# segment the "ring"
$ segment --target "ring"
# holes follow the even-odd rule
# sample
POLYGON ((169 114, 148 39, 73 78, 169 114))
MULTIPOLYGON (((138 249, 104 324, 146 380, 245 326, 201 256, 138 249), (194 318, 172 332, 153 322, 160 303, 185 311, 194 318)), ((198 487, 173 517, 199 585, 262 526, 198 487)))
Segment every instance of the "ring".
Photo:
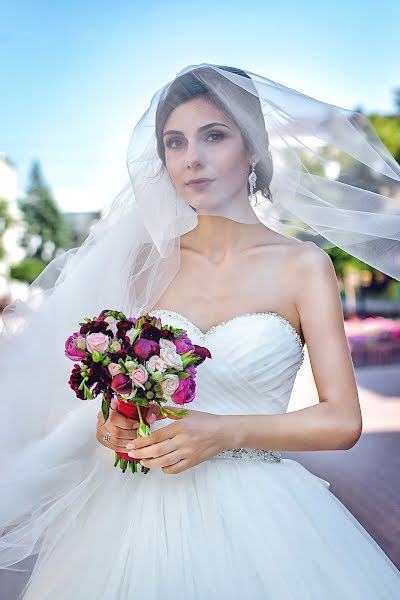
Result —
POLYGON ((103 440, 108 441, 110 440, 112 434, 110 433, 112 432, 107 431, 102 437, 103 440))

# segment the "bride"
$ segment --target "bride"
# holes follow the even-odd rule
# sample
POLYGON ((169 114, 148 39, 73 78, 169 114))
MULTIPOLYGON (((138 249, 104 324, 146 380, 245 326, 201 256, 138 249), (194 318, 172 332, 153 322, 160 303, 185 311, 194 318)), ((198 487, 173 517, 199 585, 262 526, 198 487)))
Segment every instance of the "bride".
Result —
POLYGON ((323 248, 336 245, 400 280, 398 253, 399 210, 392 199, 324 176, 323 169, 310 173, 307 152, 323 167, 332 149, 372 168, 383 177, 400 182, 400 168, 365 121, 355 123, 349 111, 324 104, 258 75, 235 68, 204 64, 188 67, 154 95, 150 106, 136 127, 128 148, 129 182, 81 247, 52 262, 31 287, 30 300, 9 305, 4 312, 5 330, 0 339, 4 374, 1 393, 5 412, 2 460, 0 567, 18 571, 29 556, 37 561, 21 596, 25 600, 76 600, 94 598, 109 600, 195 600, 248 597, 252 599, 394 599, 400 596, 400 572, 346 507, 330 492, 330 483, 316 476, 296 461, 282 458, 280 451, 349 449, 357 443, 363 429, 353 365, 345 334, 340 297, 331 260, 323 248), (149 312, 164 323, 185 329, 193 343, 208 347, 213 357, 197 370, 195 397, 185 417, 163 418, 156 402, 147 416, 153 435, 136 439, 137 422, 113 410, 105 423, 98 402, 75 400, 67 382, 71 365, 62 354, 63 342, 85 316, 92 316, 109 307, 136 316, 149 312), (303 358, 306 343, 320 403, 287 414, 291 391, 303 358), (113 452, 126 452, 150 470, 132 475, 113 468, 113 452))

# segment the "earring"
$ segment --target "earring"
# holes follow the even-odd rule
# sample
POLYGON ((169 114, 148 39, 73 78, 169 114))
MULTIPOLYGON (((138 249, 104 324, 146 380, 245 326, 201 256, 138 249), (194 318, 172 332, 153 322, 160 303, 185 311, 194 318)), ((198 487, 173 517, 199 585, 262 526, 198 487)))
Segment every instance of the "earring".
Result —
POLYGON ((256 195, 254 192, 257 176, 255 172, 255 167, 256 163, 254 161, 252 164, 252 171, 249 176, 248 179, 250 188, 250 192, 249 201, 252 206, 256 206, 258 204, 256 195))

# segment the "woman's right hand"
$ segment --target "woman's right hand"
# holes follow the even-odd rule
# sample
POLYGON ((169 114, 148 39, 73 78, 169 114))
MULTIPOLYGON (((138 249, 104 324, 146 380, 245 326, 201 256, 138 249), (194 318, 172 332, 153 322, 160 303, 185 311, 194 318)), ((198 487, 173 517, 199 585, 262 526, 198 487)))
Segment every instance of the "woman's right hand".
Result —
MULTIPOLYGON (((127 453, 126 445, 137 438, 137 434, 136 430, 139 426, 139 421, 127 417, 117 411, 110 408, 108 420, 104 423, 104 417, 102 411, 99 411, 97 417, 96 438, 99 443, 115 452, 127 453), (109 441, 104 440, 102 436, 108 431, 112 434, 109 441)), ((150 425, 161 418, 159 406, 157 403, 150 403, 151 405, 147 414, 147 418, 150 425)))

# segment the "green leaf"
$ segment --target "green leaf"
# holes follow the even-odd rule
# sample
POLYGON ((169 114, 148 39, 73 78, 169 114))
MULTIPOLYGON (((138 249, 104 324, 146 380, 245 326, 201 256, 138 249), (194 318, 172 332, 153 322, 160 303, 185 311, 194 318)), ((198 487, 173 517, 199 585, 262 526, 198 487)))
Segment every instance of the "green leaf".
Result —
POLYGON ((171 410, 164 407, 160 407, 160 410, 163 415, 163 416, 167 416, 167 414, 169 414, 181 416, 188 414, 188 410, 184 409, 175 411, 176 410, 171 410))
POLYGON ((102 361, 104 357, 104 354, 96 351, 94 351, 92 355, 92 358, 95 363, 98 363, 102 361))
POLYGON ((187 378, 191 376, 190 373, 189 373, 185 371, 181 371, 177 373, 179 379, 183 379, 187 378))
POLYGON ((109 406, 103 396, 102 405, 102 409, 103 417, 106 422, 109 416, 109 406))

